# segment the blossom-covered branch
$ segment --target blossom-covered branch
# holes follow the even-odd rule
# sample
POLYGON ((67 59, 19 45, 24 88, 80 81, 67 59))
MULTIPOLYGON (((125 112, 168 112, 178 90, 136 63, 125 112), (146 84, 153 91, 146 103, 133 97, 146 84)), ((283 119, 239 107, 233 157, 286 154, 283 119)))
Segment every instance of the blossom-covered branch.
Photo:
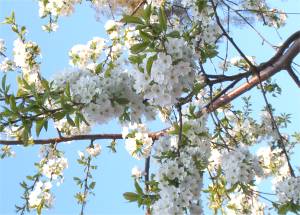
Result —
MULTIPOLYGON (((280 71, 285 70, 289 71, 289 69, 293 59, 299 54, 300 50, 300 32, 296 32, 281 46, 275 56, 265 63, 264 63, 256 68, 262 70, 257 72, 259 72, 261 81, 265 81, 280 71)), ((248 73, 247 72, 245 76, 243 72, 241 75, 237 75, 231 79, 240 80, 248 76, 253 75, 253 77, 246 82, 246 83, 223 95, 219 95, 221 96, 201 110, 198 114, 202 114, 211 112, 222 106, 226 105, 236 98, 259 84, 259 78, 256 74, 248 73)), ((38 139, 34 140, 34 144, 45 144, 65 142, 75 140, 81 140, 104 139, 122 139, 122 134, 88 134, 86 135, 77 135, 66 137, 58 138, 42 139, 38 139)), ((7 145, 23 145, 22 141, 16 140, 0 140, 0 144, 7 145)), ((153 138, 157 138, 162 135, 166 131, 160 131, 160 132, 149 134, 153 138)), ((220 79, 228 80, 222 76, 220 79)), ((215 79, 218 80, 218 78, 215 79)))

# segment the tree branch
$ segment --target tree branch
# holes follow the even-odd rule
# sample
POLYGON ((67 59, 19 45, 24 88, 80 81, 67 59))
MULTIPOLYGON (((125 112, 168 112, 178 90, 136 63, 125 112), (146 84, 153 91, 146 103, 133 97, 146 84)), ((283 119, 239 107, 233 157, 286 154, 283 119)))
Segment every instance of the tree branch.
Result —
POLYGON ((252 69, 256 68, 255 67, 252 63, 242 51, 239 47, 235 42, 231 36, 230 38, 230 36, 224 28, 218 15, 217 10, 217 4, 216 6, 213 0, 210 0, 214 13, 216 20, 216 21, 222 32, 225 37, 227 38, 237 51, 244 59, 250 67, 252 69))
POLYGON ((287 70, 289 74, 292 78, 293 80, 300 89, 300 80, 299 79, 293 70, 292 67, 288 67, 287 70))
MULTIPOLYGON (((36 139, 34 140, 34 144, 44 145, 45 144, 58 143, 71 141, 76 140, 89 140, 108 139, 112 139, 114 140, 119 139, 123 139, 122 134, 88 134, 84 135, 76 135, 67 137, 63 137, 44 139, 36 139)), ((20 140, 0 140, 0 144, 5 145, 23 145, 23 142, 20 140)), ((150 133, 149 136, 154 140, 158 139, 161 136, 166 133, 167 129, 162 130, 157 132, 150 133)))
MULTIPOLYGON (((211 112, 222 106, 227 104, 239 96, 248 91, 259 84, 260 80, 265 81, 278 72, 282 70, 288 70, 294 58, 299 54, 300 50, 300 31, 298 34, 298 37, 294 37, 294 43, 289 47, 284 44, 285 49, 281 48, 272 59, 264 63, 262 67, 259 66, 258 68, 265 68, 258 71, 260 78, 254 74, 252 78, 248 81, 230 92, 220 97, 207 107, 198 112, 198 116, 207 113, 211 112), (281 52, 281 55, 277 54, 281 52)), ((290 40, 288 43, 291 44, 290 40)))
MULTIPOLYGON (((265 81, 266 80, 281 70, 285 70, 289 71, 289 69, 294 58, 299 54, 300 50, 300 30, 289 37, 283 44, 279 49, 275 55, 268 61, 264 63, 257 67, 259 75, 259 77, 254 74, 252 78, 248 81, 230 92, 225 94, 221 96, 209 105, 197 113, 198 116, 208 113, 212 112, 220 107, 229 103, 236 98, 259 84, 260 80, 265 81)), ((108 139, 123 139, 121 134, 89 134, 87 135, 78 135, 67 137, 62 137, 46 139, 38 139, 34 140, 34 144, 45 144, 65 142, 76 140, 85 140, 108 139)), ((23 145, 23 142, 20 140, 0 140, 0 144, 5 145, 23 145)), ((165 134, 169 128, 156 132, 150 134, 150 138, 157 139, 165 134)))

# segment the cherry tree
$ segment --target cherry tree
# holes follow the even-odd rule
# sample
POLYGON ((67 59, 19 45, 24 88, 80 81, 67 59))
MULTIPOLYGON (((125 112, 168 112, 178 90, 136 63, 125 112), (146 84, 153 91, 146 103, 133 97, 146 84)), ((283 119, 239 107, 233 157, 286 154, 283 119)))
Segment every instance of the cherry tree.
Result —
POLYGON ((125 199, 145 209, 145 214, 203 214, 209 211, 215 214, 265 214, 269 211, 281 214, 300 212, 300 179, 297 163, 293 163, 290 155, 297 153, 296 147, 300 139, 300 133, 285 133, 291 121, 288 113, 278 114, 270 102, 270 97, 279 96, 281 90, 280 83, 270 79, 277 73, 283 73, 295 83, 295 88, 300 86, 300 82, 296 73, 299 66, 295 60, 300 50, 300 32, 296 31, 278 45, 272 44, 255 25, 261 25, 276 32, 284 25, 289 15, 298 15, 272 7, 272 1, 262 0, 136 0, 132 1, 76 0, 38 0, 39 16, 46 22, 42 27, 44 31, 53 34, 65 26, 59 26, 61 17, 73 15, 75 6, 82 4, 90 4, 99 16, 110 17, 104 26, 107 37, 96 36, 84 44, 75 44, 69 52, 69 68, 57 74, 50 80, 45 79, 41 70, 41 49, 37 43, 26 38, 31 31, 19 23, 17 13, 3 19, 1 25, 9 25, 16 37, 10 57, 5 41, 0 38, 0 47, 2 79, 0 90, 1 111, 0 116, 1 141, 1 158, 14 157, 14 145, 23 146, 25 151, 40 146, 40 160, 35 166, 35 173, 21 183, 23 204, 15 206, 19 215, 33 210, 42 215, 43 210, 55 204, 53 188, 63 182, 65 169, 70 165, 59 145, 68 141, 85 140, 87 144, 85 149, 78 152, 78 164, 83 167, 84 177, 73 177, 81 191, 73 195, 81 206, 80 214, 84 214, 88 199, 92 197, 96 182, 91 175, 98 170, 94 160, 101 155, 101 145, 94 141, 106 139, 111 140, 110 149, 115 153, 118 140, 124 139, 126 149, 133 158, 146 161, 144 170, 134 167, 132 171, 134 190, 124 192, 125 199), (252 30, 258 36, 253 39, 272 49, 275 54, 266 57, 267 61, 259 62, 239 45, 239 38, 233 35, 231 30, 237 27, 252 30), (117 118, 123 129, 118 133, 91 133, 91 127, 105 123, 117 118), (259 118, 252 108, 253 98, 241 96, 255 87, 263 101, 259 118), (258 185, 260 180, 271 180, 273 193, 264 192, 258 185), (164 129, 152 131, 147 126, 152 119, 163 124, 164 129), (39 135, 46 133, 49 127, 57 129, 57 136, 39 135), (7 81, 7 73, 16 73, 17 83, 7 81), (237 101, 239 105, 233 105, 232 101, 237 101), (205 197, 208 205, 202 203, 205 197), (18 89, 12 88, 15 83, 18 89))

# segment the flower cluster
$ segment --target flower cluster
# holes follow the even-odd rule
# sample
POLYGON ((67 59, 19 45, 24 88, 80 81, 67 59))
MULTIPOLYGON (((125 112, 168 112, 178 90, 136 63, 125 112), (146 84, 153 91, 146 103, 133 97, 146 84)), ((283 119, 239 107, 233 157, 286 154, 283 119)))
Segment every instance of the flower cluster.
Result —
POLYGON ((63 172, 67 167, 68 169, 68 163, 67 159, 56 153, 57 152, 52 150, 46 149, 42 149, 43 152, 41 153, 48 153, 47 158, 43 158, 40 162, 41 171, 42 175, 43 175, 51 180, 55 180, 59 179, 61 180, 57 183, 60 184, 63 180, 63 172))
POLYGON ((4 59, 0 64, 0 71, 7 72, 16 70, 15 69, 15 63, 11 60, 8 58, 4 58, 4 59))
POLYGON ((194 81, 193 60, 194 55, 192 50, 186 43, 183 39, 178 39, 172 38, 165 44, 167 53, 159 53, 154 61, 152 66, 151 71, 147 71, 147 62, 150 57, 155 58, 155 56, 150 56, 144 60, 144 72, 137 70, 134 71, 133 76, 135 78, 135 82, 134 87, 138 93, 144 93, 144 99, 150 100, 148 101, 154 105, 165 106, 170 106, 178 101, 175 99, 179 98, 185 89, 190 89, 194 81))
POLYGON ((114 20, 108 20, 105 25, 104 27, 107 33, 108 33, 111 40, 115 40, 119 37, 119 33, 120 27, 122 24, 118 22, 117 22, 114 20))
POLYGON ((69 53, 70 59, 70 65, 78 67, 80 69, 87 69, 93 71, 94 73, 97 66, 97 61, 100 57, 102 53, 105 48, 105 41, 103 38, 95 37, 92 40, 88 41, 86 45, 82 44, 79 44, 72 47, 69 53))
MULTIPOLYGON (((93 145, 88 145, 90 146, 86 147, 86 150, 85 150, 88 156, 97 157, 99 154, 100 156, 101 151, 101 147, 100 144, 91 144, 93 145)), ((86 160, 87 158, 84 152, 80 151, 78 151, 78 155, 81 161, 82 160, 86 160)))
MULTIPOLYGON (((126 29, 124 32, 124 29, 120 27, 122 27, 122 23, 118 22, 114 20, 108 20, 105 25, 104 27, 111 41, 111 46, 110 44, 109 49, 106 50, 107 57, 108 57, 113 61, 114 61, 120 57, 122 53, 123 47, 122 48, 123 42, 122 40, 125 35, 126 29)), ((126 45, 126 36, 125 38, 125 47, 126 45)))
POLYGON ((247 1, 243 1, 241 5, 242 7, 243 8, 252 12, 256 15, 258 19, 263 21, 264 23, 265 24, 271 27, 275 27, 277 28, 282 27, 285 23, 287 16, 283 11, 276 9, 269 8, 265 1, 266 0, 245 0, 247 1))
POLYGON ((216 22, 213 16, 214 12, 211 4, 209 3, 200 11, 199 12, 198 2, 194 0, 190 1, 182 1, 182 4, 187 6, 184 7, 190 7, 189 11, 190 11, 193 21, 200 27, 198 28, 193 29, 192 34, 194 38, 193 39, 193 45, 199 49, 200 48, 204 48, 207 46, 215 46, 215 44, 218 39, 222 33, 221 29, 220 28, 216 22))
POLYGON ((129 26, 124 29, 124 46, 127 48, 129 48, 134 45, 138 43, 139 33, 139 31, 134 28, 136 27, 130 26, 129 26))
MULTIPOLYGON (((250 66, 247 61, 243 58, 239 56, 237 56, 230 59, 230 64, 237 67, 242 68, 246 70, 249 70, 250 68, 250 66)), ((255 65, 255 58, 252 56, 246 56, 247 59, 250 63, 251 61, 251 64, 255 65)))
POLYGON ((74 12, 74 5, 81 2, 81 0, 48 0, 44 1, 39 1, 39 13, 40 17, 44 17, 50 14, 54 16, 68 16, 74 12))
POLYGON ((269 112, 267 111, 262 111, 261 116, 262 126, 261 133, 264 134, 264 138, 270 138, 274 140, 278 140, 279 139, 279 135, 277 131, 273 127, 273 123, 269 112))
POLYGON ((0 38, 0 57, 4 57, 5 58, 1 61, 0 62, 0 71, 5 72, 11 71, 15 70, 15 66, 16 68, 14 61, 13 61, 6 57, 5 53, 6 49, 5 42, 4 40, 0 38))
POLYGON ((24 181, 23 185, 25 189, 29 191, 28 198, 28 204, 29 208, 38 210, 36 211, 38 212, 45 208, 49 208, 53 206, 54 200, 54 196, 51 192, 52 184, 54 182, 58 179, 61 179, 55 183, 59 186, 63 180, 63 173, 64 169, 68 167, 67 158, 62 157, 62 153, 52 146, 41 146, 39 154, 42 158, 40 162, 37 166, 39 170, 39 173, 33 176, 28 176, 27 179, 34 181, 34 184, 29 188, 24 181), (46 180, 43 179, 44 176, 46 180))
POLYGON ((38 63, 36 58, 40 55, 40 49, 38 45, 34 42, 31 41, 25 42, 18 38, 14 42, 14 46, 13 50, 14 60, 15 65, 21 68, 23 74, 23 78, 30 84, 34 84, 37 86, 41 85, 40 84, 40 79, 39 75, 40 68, 39 63, 38 63))
POLYGON ((94 144, 86 148, 86 152, 91 156, 96 157, 101 153, 101 146, 98 144, 94 144))
POLYGON ((57 121, 54 123, 56 128, 62 133, 66 136, 72 136, 82 134, 86 134, 90 132, 91 127, 85 124, 86 123, 81 123, 79 127, 70 125, 66 119, 62 119, 62 120, 57 121))
POLYGON ((75 198, 79 204, 85 205, 87 201, 87 199, 90 194, 94 194, 93 190, 95 187, 96 183, 97 182, 93 180, 93 177, 91 173, 91 169, 92 170, 98 169, 96 165, 92 165, 92 159, 97 157, 101 152, 101 146, 98 144, 93 144, 93 142, 91 142, 91 144, 87 147, 85 152, 79 151, 78 150, 79 159, 77 159, 78 164, 82 166, 84 170, 85 176, 83 179, 76 177, 73 178, 76 183, 80 188, 80 189, 84 189, 80 192, 76 193, 75 198))
POLYGON ((229 111, 229 110, 224 112, 224 115, 226 119, 230 124, 227 129, 228 134, 230 135, 228 139, 228 137, 224 137, 227 142, 230 143, 231 139, 242 142, 248 145, 256 144, 258 141, 258 136, 260 127, 259 126, 252 118, 243 116, 244 115, 238 112, 229 111))
POLYGON ((0 150, 0 159, 2 159, 6 157, 15 157, 16 155, 15 151, 12 150, 11 146, 5 145, 6 146, 2 146, 0 150))
POLYGON ((149 137, 148 130, 144 124, 140 124, 134 123, 133 124, 129 124, 129 126, 123 126, 122 137, 127 139, 125 141, 125 146, 126 150, 130 153, 130 155, 137 159, 141 159, 143 157, 145 158, 149 156, 151 151, 153 141, 151 137, 149 137))
MULTIPOLYGON (((158 172, 156 176, 159 183, 158 188, 159 186, 160 192, 159 190, 160 199, 154 203, 153 208, 153 214, 164 214, 168 215, 175 214, 182 214, 184 210, 189 210, 193 214, 202 214, 200 213, 193 213, 192 209, 193 210, 202 211, 200 203, 199 204, 200 193, 202 186, 202 176, 194 161, 193 162, 193 157, 196 157, 196 153, 190 154, 193 149, 190 149, 190 151, 185 150, 180 152, 180 157, 175 159, 162 159, 158 172)), ((158 156, 168 153, 176 153, 176 145, 174 148, 174 143, 178 141, 175 136, 167 136, 161 138, 157 144, 158 148, 158 156)))
POLYGON ((239 214, 248 215, 264 215, 266 207, 264 203, 258 201, 258 196, 255 194, 249 194, 247 195, 243 193, 232 193, 229 195, 230 199, 227 204, 227 211, 226 209, 227 214, 234 215, 241 215, 239 214))
POLYGON ((287 163, 285 158, 282 153, 282 150, 278 148, 272 150, 270 146, 266 146, 268 147, 262 147, 258 149, 257 153, 256 153, 259 160, 259 162, 262 167, 264 174, 265 178, 266 177, 272 174, 280 172, 280 169, 286 165, 287 163))
POLYGON ((135 179, 139 179, 143 176, 143 172, 139 167, 135 166, 132 168, 131 174, 133 178, 134 176, 135 179))
POLYGON ((149 119, 153 118, 153 108, 146 106, 143 102, 143 98, 135 93, 131 86, 133 85, 133 78, 129 76, 126 71, 122 71, 117 68, 115 68, 109 77, 104 77, 87 71, 77 70, 66 71, 63 73, 58 75, 54 78, 54 82, 57 88, 63 90, 66 86, 68 79, 72 98, 77 102, 85 104, 85 106, 82 111, 89 123, 102 123, 106 122, 114 117, 121 117, 122 120, 126 120, 137 121, 141 116, 143 114, 149 119))
POLYGON ((276 192, 279 202, 283 204, 286 203, 291 202, 295 204, 300 204, 300 177, 290 177, 280 182, 276 185, 276 192))
POLYGON ((210 146, 206 128, 202 118, 188 123, 191 128, 188 134, 186 134, 188 138, 186 145, 181 143, 178 146, 178 137, 176 136, 168 135, 160 138, 155 147, 155 154, 154 156, 159 163, 158 173, 156 175, 156 180, 159 182, 158 187, 160 189, 159 193, 160 199, 153 204, 153 214, 182 214, 186 211, 188 211, 192 214, 202 214, 203 212, 201 206, 200 195, 202 186, 203 172, 208 162, 208 158, 210 154, 210 146))
POLYGON ((38 208, 41 204, 43 208, 44 207, 50 208, 53 204, 54 199, 53 195, 50 191, 51 187, 52 189, 52 185, 49 181, 44 183, 40 181, 38 181, 35 186, 33 191, 31 192, 30 192, 28 201, 30 209, 31 208, 38 208))
POLYGON ((56 22, 59 16, 67 16, 71 15, 74 11, 75 5, 79 3, 83 0, 39 0, 39 15, 42 19, 43 18, 47 16, 52 16, 52 18, 49 23, 43 26, 43 30, 48 31, 55 31, 58 27, 57 23, 56 22))
POLYGON ((221 166, 224 172, 224 177, 225 175, 226 180, 231 186, 237 183, 249 183, 254 180, 254 176, 256 175, 261 176, 263 173, 258 161, 258 158, 250 153, 248 148, 245 146, 240 146, 231 151, 225 151, 222 153, 221 162, 221 166))

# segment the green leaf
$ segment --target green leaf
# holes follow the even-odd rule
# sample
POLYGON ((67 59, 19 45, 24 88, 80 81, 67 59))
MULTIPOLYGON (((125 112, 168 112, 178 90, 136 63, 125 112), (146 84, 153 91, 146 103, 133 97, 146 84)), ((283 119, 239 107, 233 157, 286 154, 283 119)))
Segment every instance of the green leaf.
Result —
POLYGON ((201 59, 203 63, 207 61, 206 60, 209 58, 212 58, 216 56, 217 56, 218 52, 216 48, 216 46, 212 45, 206 45, 204 49, 201 49, 200 53, 201 59))
POLYGON ((130 202, 133 202, 138 200, 139 195, 135 193, 131 192, 127 192, 123 194, 123 197, 130 202))
POLYGON ((13 112, 17 112, 18 111, 17 108, 15 98, 13 95, 11 95, 9 100, 10 104, 10 107, 13 112))
POLYGON ((126 15, 124 17, 123 15, 122 22, 133 24, 139 24, 144 25, 144 24, 143 20, 138 17, 126 15))
POLYGON ((182 129, 183 133, 188 133, 188 132, 191 128, 192 126, 189 124, 183 124, 182 129))
POLYGON ((50 91, 49 83, 46 79, 42 79, 41 84, 42 82, 42 86, 43 86, 45 90, 50 91))
POLYGON ((42 203, 39 205, 38 206, 36 210, 37 210, 37 214, 40 215, 42 214, 43 204, 43 200, 42 203))
POLYGON ((48 123, 47 119, 44 123, 44 127, 47 132, 48 129, 48 123))
POLYGON ((66 116, 67 121, 71 126, 75 127, 76 126, 74 122, 68 113, 66 116))
POLYGON ((203 12, 203 8, 204 10, 207 6, 207 0, 199 0, 195 2, 197 3, 196 4, 198 8, 199 14, 202 10, 203 12))
POLYGON ((149 24, 151 14, 152 12, 152 5, 150 4, 148 4, 143 13, 143 16, 147 24, 148 22, 149 24))
POLYGON ((142 55, 132 55, 128 58, 131 63, 134 64, 140 64, 144 61, 142 60, 147 56, 144 54, 142 55))
POLYGON ((129 103, 129 100, 126 98, 118 98, 115 100, 118 104, 123 105, 125 105, 129 103))
POLYGON ((6 73, 2 78, 2 89, 5 90, 6 82, 6 76, 7 78, 6 73))
POLYGON ((47 123, 47 119, 43 118, 44 119, 40 119, 36 121, 36 133, 38 137, 45 123, 46 121, 47 123))
POLYGON ((89 186, 90 189, 94 189, 94 188, 96 184, 96 182, 91 182, 89 186))
POLYGON ((24 181, 20 183, 20 186, 25 189, 27 189, 27 183, 24 181))
POLYGON ((143 190, 138 183, 136 179, 135 181, 134 184, 136 190, 138 194, 143 195, 143 190))
POLYGON ((158 59, 157 58, 157 56, 155 55, 151 57, 149 57, 149 58, 146 65, 147 74, 150 76, 151 75, 151 71, 154 60, 158 59))
POLYGON ((174 38, 179 38, 180 36, 180 32, 178 31, 173 31, 169 33, 165 36, 169 37, 174 38))
POLYGON ((14 24, 15 22, 15 15, 14 10, 11 15, 11 16, 4 18, 6 19, 2 22, 0 23, 3 24, 14 24))
POLYGON ((143 51, 149 46, 149 42, 141 42, 143 43, 139 43, 134 45, 130 48, 130 50, 133 54, 137 54, 143 51))
POLYGON ((235 183, 232 187, 227 190, 228 193, 231 193, 235 191, 238 186, 238 183, 235 183))
POLYGON ((111 153, 116 153, 116 146, 117 142, 114 140, 113 139, 109 146, 106 147, 108 148, 113 152, 111 153))
POLYGON ((278 208, 278 213, 281 214, 287 214, 287 213, 290 209, 290 204, 285 204, 281 206, 278 208))
POLYGON ((154 37, 150 34, 144 31, 140 30, 139 33, 141 37, 144 41, 150 41, 154 39, 154 37))
POLYGON ((159 10, 159 22, 161 27, 165 32, 167 29, 167 18, 165 12, 165 10, 163 6, 161 6, 159 10))
POLYGON ((26 31, 26 27, 24 26, 22 26, 20 32, 22 35, 25 35, 26 31))
POLYGON ((54 115, 54 119, 59 120, 63 119, 65 117, 66 113, 64 112, 56 112, 54 115))
POLYGON ((79 128, 80 124, 80 118, 76 112, 76 115, 74 121, 77 128, 79 128))
POLYGON ((69 81, 67 81, 65 91, 66 96, 69 98, 71 98, 70 88, 70 84, 69 81))
POLYGON ((103 68, 103 64, 101 63, 97 65, 95 69, 95 73, 97 74, 101 73, 103 68))
POLYGON ((73 180, 77 182, 81 182, 81 179, 77 177, 73 177, 73 180))

